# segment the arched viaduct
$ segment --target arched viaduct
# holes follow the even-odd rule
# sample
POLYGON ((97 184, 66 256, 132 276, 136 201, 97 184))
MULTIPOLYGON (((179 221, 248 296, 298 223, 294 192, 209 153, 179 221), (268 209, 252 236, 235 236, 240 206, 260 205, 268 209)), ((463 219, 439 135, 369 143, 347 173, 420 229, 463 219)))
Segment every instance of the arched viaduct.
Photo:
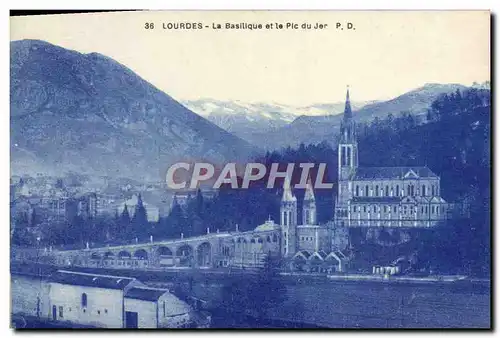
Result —
POLYGON ((65 266, 72 265, 76 266, 124 269, 131 268, 141 268, 158 269, 170 267, 200 268, 219 267, 261 267, 265 256, 271 253, 275 254, 280 252, 280 233, 279 229, 263 231, 229 232, 208 234, 201 236, 154 242, 115 246, 100 247, 77 250, 69 250, 53 251, 47 254, 54 256, 56 264, 65 266))

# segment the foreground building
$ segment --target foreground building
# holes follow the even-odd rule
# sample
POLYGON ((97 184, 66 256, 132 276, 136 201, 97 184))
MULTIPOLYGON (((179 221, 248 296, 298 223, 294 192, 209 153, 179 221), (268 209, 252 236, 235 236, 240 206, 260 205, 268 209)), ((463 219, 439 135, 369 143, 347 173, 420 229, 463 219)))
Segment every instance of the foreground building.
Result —
POLYGON ((127 277, 93 274, 60 270, 49 278, 49 286, 48 299, 50 312, 49 319, 55 321, 61 321, 79 325, 107 328, 172 328, 193 326, 193 311, 189 305, 172 294, 166 289, 148 287, 136 279, 127 277))

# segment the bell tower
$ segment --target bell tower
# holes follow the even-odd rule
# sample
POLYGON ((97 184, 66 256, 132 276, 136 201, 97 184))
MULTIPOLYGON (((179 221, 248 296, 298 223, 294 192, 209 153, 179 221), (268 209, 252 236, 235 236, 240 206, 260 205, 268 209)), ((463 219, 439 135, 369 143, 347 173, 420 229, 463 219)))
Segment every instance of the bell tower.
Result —
POLYGON ((310 177, 307 182, 303 203, 302 212, 302 225, 316 225, 316 206, 314 192, 311 182, 310 177))
MULTIPOLYGON (((345 107, 340 128, 340 136, 338 148, 338 193, 336 201, 335 214, 335 218, 338 220, 344 220, 348 217, 347 202, 352 196, 352 185, 351 180, 358 166, 358 149, 356 135, 356 125, 353 116, 350 100, 349 86, 346 95, 345 107)), ((345 222, 340 221, 341 225, 345 222)))
POLYGON ((284 183, 284 189, 282 199, 281 201, 280 214, 282 238, 281 248, 282 254, 285 257, 293 256, 296 252, 297 244, 296 245, 297 222, 297 200, 292 191, 289 177, 286 177, 284 183))

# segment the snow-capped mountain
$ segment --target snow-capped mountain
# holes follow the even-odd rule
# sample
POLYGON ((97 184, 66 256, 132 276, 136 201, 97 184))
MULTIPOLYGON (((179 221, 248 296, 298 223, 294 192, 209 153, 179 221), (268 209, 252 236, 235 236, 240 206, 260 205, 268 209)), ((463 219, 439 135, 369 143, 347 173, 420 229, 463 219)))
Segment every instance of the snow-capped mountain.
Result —
MULTIPOLYGON (((321 104, 305 106, 294 106, 275 103, 251 103, 240 101, 222 101, 211 99, 201 99, 199 100, 191 100, 181 101, 187 108, 197 113, 222 128, 250 142, 254 142, 254 136, 256 133, 269 132, 285 126, 291 123, 300 116, 318 116, 335 115, 341 113, 345 107, 343 102, 321 104)), ((365 102, 352 102, 354 109, 358 109, 365 105, 365 102)))

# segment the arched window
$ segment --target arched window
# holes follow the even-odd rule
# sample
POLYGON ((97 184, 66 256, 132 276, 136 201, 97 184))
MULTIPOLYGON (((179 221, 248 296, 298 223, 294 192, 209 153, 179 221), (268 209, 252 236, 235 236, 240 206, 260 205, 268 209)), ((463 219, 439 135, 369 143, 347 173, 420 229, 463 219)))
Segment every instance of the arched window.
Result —
POLYGON ((409 184, 407 187, 407 196, 410 196, 411 194, 411 188, 409 184))
POLYGON ((82 308, 87 307, 87 295, 86 293, 82 293, 81 298, 81 304, 82 308))
POLYGON ((389 196, 389 186, 386 186, 385 189, 385 196, 389 196))
POLYGON ((379 187, 380 186, 376 185, 375 190, 375 195, 378 196, 379 196, 379 187))
POLYGON ((397 185, 396 188, 396 196, 400 196, 399 187, 399 185, 397 185))
POLYGON ((359 196, 359 187, 360 186, 356 185, 355 192, 356 196, 359 196))
POLYGON ((433 184, 432 186, 432 195, 430 196, 435 196, 435 188, 433 184))
POLYGON ((273 236, 273 242, 275 242, 276 243, 278 239, 277 240, 277 236, 275 233, 273 236))
POLYGON ((426 187, 424 184, 422 187, 422 196, 425 197, 426 195, 426 187))
POLYGON ((365 187, 365 196, 368 197, 369 195, 369 188, 367 184, 365 187))

